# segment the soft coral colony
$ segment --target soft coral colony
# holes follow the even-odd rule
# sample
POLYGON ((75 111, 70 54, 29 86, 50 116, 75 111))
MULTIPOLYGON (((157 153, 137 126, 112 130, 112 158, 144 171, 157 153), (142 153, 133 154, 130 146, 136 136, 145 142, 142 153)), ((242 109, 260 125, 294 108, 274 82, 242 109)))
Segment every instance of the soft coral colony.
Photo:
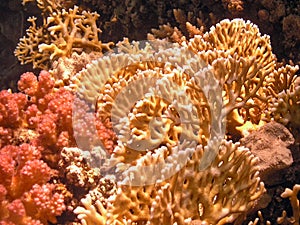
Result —
MULTIPOLYGON (((171 33, 164 33, 165 26, 148 37, 155 40, 160 37, 179 42, 166 49, 153 47, 150 42, 141 48, 138 42, 131 44, 126 39, 118 44, 118 52, 102 57, 102 50, 110 50, 112 43, 103 44, 98 38, 99 31, 95 22, 99 14, 83 11, 77 7, 67 10, 48 1, 37 1, 45 16, 42 27, 37 27, 35 19, 31 18, 32 25, 21 40, 15 52, 21 63, 33 63, 34 67, 51 70, 42 70, 38 77, 29 72, 23 74, 18 83, 19 93, 13 93, 9 90, 0 91, 0 108, 0 224, 88 224, 213 224, 242 223, 250 211, 260 206, 259 201, 265 191, 264 185, 259 176, 259 159, 247 148, 236 141, 272 121, 283 123, 294 135, 299 135, 300 95, 300 81, 296 74, 298 66, 280 64, 272 52, 269 36, 260 34, 258 27, 250 22, 239 19, 221 21, 205 33, 187 23, 188 29, 195 34, 189 39, 179 34, 177 29, 171 29, 171 33), (118 180, 102 176, 98 168, 93 167, 97 161, 89 160, 85 155, 94 155, 100 144, 100 149, 111 155, 109 162, 102 168, 118 174, 118 180), (221 101, 217 97, 215 78, 222 88, 221 101), (201 162, 212 153, 216 153, 204 167, 201 162), (223 117, 227 119, 225 134, 221 133, 223 117), (220 122, 214 130, 211 125, 215 119, 220 122), (192 128, 180 122, 191 120, 192 128), (156 165, 164 165, 164 171, 158 171, 156 165), (94 111, 88 112, 90 104, 95 104, 94 111), (211 111, 220 111, 218 118, 211 111), (158 175, 150 180, 146 180, 152 175, 158 175), (143 151, 134 151, 137 146, 143 151), (188 159, 178 166, 183 158, 188 159), (140 81, 137 89, 133 88, 140 81), (134 101, 131 109, 127 108, 134 101)), ((291 197, 294 214, 280 218, 287 223, 296 224, 299 219, 299 203, 296 199, 298 189, 286 191, 283 197, 291 197)))

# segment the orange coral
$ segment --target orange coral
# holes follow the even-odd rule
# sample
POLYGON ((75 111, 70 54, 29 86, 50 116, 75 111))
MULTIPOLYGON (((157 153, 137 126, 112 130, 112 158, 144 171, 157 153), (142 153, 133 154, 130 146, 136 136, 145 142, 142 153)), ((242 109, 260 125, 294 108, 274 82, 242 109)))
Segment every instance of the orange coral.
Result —
POLYGON ((99 14, 85 11, 80 11, 78 7, 74 5, 74 8, 67 11, 65 9, 59 10, 50 9, 50 14, 44 19, 44 23, 41 27, 37 27, 35 22, 36 18, 29 18, 29 20, 32 24, 27 31, 27 35, 20 39, 20 41, 15 51, 15 54, 21 62, 22 64, 33 63, 33 68, 39 68, 46 69, 50 67, 49 61, 63 57, 70 57, 73 52, 94 51, 102 52, 104 50, 109 50, 112 42, 105 44, 100 41, 98 35, 101 31, 96 24, 99 14))

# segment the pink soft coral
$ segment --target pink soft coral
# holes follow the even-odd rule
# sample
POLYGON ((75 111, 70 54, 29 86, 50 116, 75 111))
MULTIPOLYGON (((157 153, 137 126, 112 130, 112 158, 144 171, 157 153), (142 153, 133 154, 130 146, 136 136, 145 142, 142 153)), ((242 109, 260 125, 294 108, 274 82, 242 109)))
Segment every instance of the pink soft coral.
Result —
MULTIPOLYGON (((63 88, 55 89, 53 77, 46 71, 41 71, 37 78, 32 72, 23 73, 18 83, 18 87, 21 93, 13 93, 10 91, 0 91, 0 98, 0 208, 0 225, 9 224, 13 225, 16 224, 23 225, 27 224, 36 225, 51 223, 56 223, 56 217, 62 214, 66 207, 64 203, 64 196, 58 193, 57 188, 59 184, 51 184, 50 181, 53 176, 57 174, 58 165, 57 165, 60 155, 60 151, 65 147, 73 147, 77 146, 74 136, 74 130, 85 139, 99 139, 104 145, 108 152, 112 152, 117 141, 110 122, 106 121, 94 120, 94 112, 88 112, 90 120, 85 117, 87 114, 83 111, 79 116, 76 124, 72 119, 73 113, 72 111, 75 98, 74 94, 63 88), (91 127, 95 128, 93 132, 89 132, 91 127)), ((90 144, 98 144, 92 141, 90 144)))
POLYGON ((47 220, 54 223, 56 220, 55 216, 60 215, 65 210, 64 199, 62 195, 55 192, 56 185, 47 183, 55 172, 46 163, 41 160, 41 153, 36 146, 24 143, 23 145, 17 146, 8 145, 0 149, 0 174, 1 178, 0 183, 0 224, 18 224, 22 225, 33 224, 47 224, 47 220))
POLYGON ((56 185, 52 184, 46 183, 48 184, 41 185, 35 184, 29 192, 25 193, 23 197, 23 201, 25 205, 26 211, 35 218, 39 218, 42 223, 46 225, 48 220, 52 223, 57 223, 56 216, 61 215, 65 208, 64 199, 62 195, 55 192, 56 185))
POLYGON ((12 139, 13 139, 14 134, 13 133, 14 130, 22 125, 23 119, 22 121, 24 109, 27 103, 26 95, 25 95, 21 93, 12 93, 8 90, 4 90, 0 92, 0 147, 1 147, 7 144, 10 144, 12 139))
POLYGON ((54 86, 55 83, 49 72, 44 70, 40 72, 38 79, 32 72, 23 73, 18 83, 19 90, 25 93, 29 98, 29 103, 24 113, 25 114, 24 119, 28 128, 36 131, 38 135, 36 143, 44 148, 51 149, 55 153, 63 147, 72 146, 76 145, 73 137, 72 120, 72 108, 74 97, 72 93, 62 88, 56 90, 54 86))
POLYGON ((53 172, 46 163, 40 160, 41 154, 36 148, 37 147, 25 143, 20 146, 16 146, 8 145, 0 150, 0 170, 1 178, 0 183, 6 188, 9 199, 13 199, 18 198, 25 192, 30 190, 33 185, 37 183, 42 184, 48 182, 53 172))

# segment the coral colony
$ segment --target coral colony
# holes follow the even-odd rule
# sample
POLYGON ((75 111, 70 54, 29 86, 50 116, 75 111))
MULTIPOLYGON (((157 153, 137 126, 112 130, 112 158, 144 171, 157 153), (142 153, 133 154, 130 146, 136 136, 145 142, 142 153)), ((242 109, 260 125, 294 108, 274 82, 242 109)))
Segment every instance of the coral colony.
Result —
MULTIPOLYGON (((165 25, 153 30, 147 41, 131 42, 126 38, 118 43, 100 41, 98 36, 101 32, 96 23, 99 15, 74 6, 67 9, 68 1, 23 0, 23 5, 34 1, 42 12, 43 24, 38 26, 34 17, 28 19, 31 25, 16 47, 15 54, 21 64, 30 64, 41 70, 38 76, 30 71, 22 74, 17 84, 19 92, 14 93, 10 90, 1 90, 0 98, 0 225, 56 224, 91 225, 140 225, 144 224, 189 225, 249 224, 269 224, 261 210, 268 204, 268 186, 273 173, 291 165, 293 161, 288 146, 299 140, 300 114, 300 80, 297 76, 298 66, 280 63, 272 52, 270 36, 261 34, 257 25, 242 19, 222 20, 206 32, 188 22, 185 28, 191 37, 184 36, 180 29, 165 25), (265 158, 257 148, 264 149, 262 144, 282 147, 286 153, 278 153, 273 161, 265 158), (258 138, 260 146, 253 141, 258 132, 268 137, 267 141, 258 138)), ((299 185, 295 183, 293 189, 287 188, 280 196, 290 200, 290 210, 283 210, 279 218, 272 218, 279 224, 299 224, 300 208, 298 199, 299 185)), ((222 1, 231 12, 242 11, 243 1, 222 1)), ((181 12, 174 10, 175 17, 179 17, 181 12)))

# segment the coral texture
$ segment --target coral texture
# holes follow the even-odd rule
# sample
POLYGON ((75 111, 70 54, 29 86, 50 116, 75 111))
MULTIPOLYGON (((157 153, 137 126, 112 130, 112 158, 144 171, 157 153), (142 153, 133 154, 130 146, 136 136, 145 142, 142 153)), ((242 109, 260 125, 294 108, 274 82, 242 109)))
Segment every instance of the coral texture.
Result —
POLYGON ((18 58, 21 64, 33 63, 33 67, 36 68, 47 69, 49 66, 49 59, 52 60, 62 57, 70 57, 73 52, 92 51, 100 52, 104 49, 108 50, 112 44, 112 42, 105 44, 99 41, 98 34, 102 31, 96 26, 96 21, 100 14, 83 11, 81 12, 77 6, 72 9, 67 10, 63 9, 53 9, 52 4, 46 5, 42 0, 42 8, 51 9, 49 15, 45 14, 43 25, 39 27, 37 27, 34 17, 28 19, 32 24, 27 30, 27 35, 20 39, 20 41, 15 51, 15 54, 18 58))
MULTIPOLYGON (((23 73, 17 85, 21 93, 13 93, 9 90, 0 92, 0 224, 63 224, 67 221, 73 224, 133 224, 240 224, 254 208, 265 190, 259 176, 259 162, 269 159, 255 157, 255 144, 250 143, 258 127, 263 126, 259 131, 270 138, 265 142, 258 142, 259 148, 273 144, 277 147, 286 147, 294 141, 289 132, 272 120, 280 122, 297 135, 300 127, 300 82, 297 76, 298 66, 279 63, 272 51, 269 35, 261 35, 257 26, 243 19, 223 20, 206 32, 203 17, 215 24, 217 20, 213 13, 208 12, 204 15, 197 7, 208 9, 215 4, 211 1, 197 2, 182 1, 165 4, 161 1, 126 1, 123 6, 116 1, 75 1, 23 0, 23 5, 34 1, 41 11, 42 22, 31 16, 28 20, 31 24, 14 52, 21 64, 33 63, 34 68, 53 69, 49 72, 42 70, 38 78, 31 72, 23 73), (103 26, 109 29, 119 25, 126 30, 126 34, 139 31, 140 27, 150 25, 141 21, 148 15, 161 25, 168 16, 165 12, 173 13, 180 28, 173 27, 169 24, 163 25, 148 36, 153 42, 134 42, 130 45, 127 38, 118 44, 117 52, 103 56, 102 52, 110 49, 112 42, 105 44, 100 41, 99 14, 85 11, 85 4, 95 6, 111 17, 103 26), (158 41, 157 37, 167 38, 175 44, 158 41), (187 14, 174 6, 181 8, 188 5, 187 14), (237 140, 244 136, 242 146, 237 140), (271 143, 275 136, 282 138, 271 143)), ((286 7, 282 0, 267 1, 261 0, 262 6, 257 13, 258 21, 282 21, 286 42, 291 41, 291 46, 296 46, 299 36, 287 29, 295 19, 294 27, 299 26, 299 15, 285 17, 286 7)), ((297 197, 299 189, 297 184, 293 190, 287 189, 281 196, 291 200, 293 211, 291 218, 285 210, 277 223, 299 224, 299 201, 297 197)), ((249 4, 239 0, 222 0, 217 3, 232 15, 240 15, 249 4)), ((292 163, 290 151, 285 148, 287 157, 283 164, 270 163, 263 168, 264 180, 270 170, 274 173, 292 163)), ((109 39, 118 36, 108 32, 109 39)))
POLYGON ((113 179, 115 174, 117 189, 115 193, 108 198, 106 207, 102 202, 96 200, 94 206, 89 195, 82 199, 83 207, 77 207, 74 211, 83 224, 134 224, 138 223, 155 224, 189 224, 193 220, 211 224, 225 224, 244 217, 264 191, 264 187, 258 176, 257 160, 248 149, 224 140, 219 148, 215 139, 211 136, 212 132, 218 136, 221 128, 213 127, 210 123, 215 119, 220 127, 223 119, 229 113, 226 107, 222 105, 222 92, 217 92, 219 84, 214 84, 213 80, 222 77, 212 73, 213 68, 200 60, 198 56, 185 47, 180 47, 176 44, 171 48, 155 50, 155 42, 152 47, 148 42, 145 48, 139 48, 137 43, 129 46, 126 42, 118 46, 122 52, 98 59, 90 64, 71 79, 70 89, 76 91, 80 98, 91 104, 95 104, 97 115, 102 120, 111 119, 116 132, 118 145, 114 148, 110 159, 101 168, 101 172, 114 171, 113 175, 107 176, 113 179), (219 117, 210 111, 220 112, 219 117), (216 157, 210 161, 211 154, 216 157))
MULTIPOLYGON (((261 34, 257 26, 250 22, 242 19, 235 19, 231 20, 225 19, 211 28, 210 31, 203 34, 196 34, 189 40, 183 36, 180 37, 180 41, 173 39, 174 32, 167 35, 162 35, 162 37, 170 37, 170 40, 175 41, 197 53, 202 60, 213 67, 213 72, 223 86, 224 92, 224 101, 227 117, 227 128, 229 135, 244 135, 248 133, 247 131, 255 129, 273 118, 278 121, 286 125, 299 122, 298 115, 299 106, 298 95, 298 81, 296 73, 298 70, 298 66, 290 65, 283 65, 277 61, 273 53, 269 36, 261 34), (297 118, 290 123, 288 118, 297 118)), ((159 31, 154 31, 154 35, 148 35, 152 40, 156 35, 161 36, 159 31)), ((295 123, 294 127, 299 125, 295 123)))
POLYGON ((293 66, 287 65, 281 67, 277 70, 272 73, 269 77, 267 86, 269 95, 269 105, 266 113, 269 120, 274 120, 279 122, 289 127, 290 128, 295 129, 300 126, 300 120, 299 115, 300 111, 300 78, 296 74, 299 68, 299 65, 293 66))
MULTIPOLYGON (((292 209, 292 216, 288 217, 287 213, 284 209, 282 212, 282 215, 276 219, 277 224, 278 224, 299 225, 300 221, 300 213, 299 200, 297 197, 297 195, 300 189, 300 184, 295 184, 292 189, 288 188, 287 187, 281 195, 282 198, 289 198, 292 209)), ((270 221, 265 221, 261 212, 260 210, 258 213, 258 218, 257 218, 253 221, 249 222, 249 225, 255 225, 259 224, 264 225, 264 224, 268 225, 272 225, 270 221)))
POLYGON ((35 146, 23 143, 25 144, 18 146, 7 145, 0 150, 0 174, 1 178, 0 183, 1 190, 0 219, 0 224, 47 224, 47 221, 54 223, 57 223, 56 216, 60 215, 65 209, 64 200, 64 196, 55 192, 56 185, 47 183, 54 174, 56 172, 49 168, 47 164, 41 160, 41 152, 35 146))
MULTIPOLYGON (((102 203, 98 200, 93 207, 90 197, 88 196, 82 200, 84 207, 79 207, 74 210, 78 214, 78 218, 82 220, 82 224, 133 224, 137 223, 156 224, 188 224, 194 219, 206 224, 224 224, 232 222, 252 207, 256 199, 261 195, 264 190, 263 185, 258 177, 258 173, 256 165, 257 159, 251 154, 249 150, 232 143, 224 141, 219 150, 219 154, 211 165, 204 171, 199 170, 198 163, 201 159, 203 154, 203 149, 199 146, 186 166, 171 178, 161 183, 147 186, 119 186, 115 194, 108 199, 108 206, 104 207, 102 203)), ((138 169, 135 172, 137 176, 144 176, 138 169)), ((148 155, 149 160, 154 157, 148 155)))

